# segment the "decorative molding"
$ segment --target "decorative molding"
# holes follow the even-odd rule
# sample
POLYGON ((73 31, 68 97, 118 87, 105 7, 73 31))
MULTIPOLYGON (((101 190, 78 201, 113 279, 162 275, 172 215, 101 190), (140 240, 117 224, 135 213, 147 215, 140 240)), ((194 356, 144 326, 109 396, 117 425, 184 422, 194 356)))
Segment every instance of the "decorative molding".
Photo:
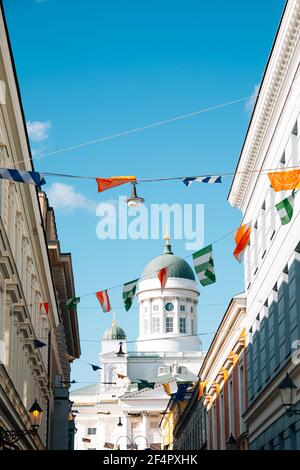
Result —
POLYGON ((232 188, 229 195, 229 199, 232 206, 241 209, 243 198, 251 176, 249 172, 253 171, 256 162, 263 143, 273 114, 275 109, 287 75, 293 56, 294 51, 300 36, 300 1, 292 0, 293 6, 291 11, 287 13, 290 16, 283 22, 281 30, 285 25, 286 31, 281 33, 286 35, 280 39, 280 31, 267 68, 265 76, 261 86, 260 95, 257 100, 256 107, 253 113, 252 120, 248 130, 238 165, 238 170, 241 174, 235 177, 232 188), (279 41, 284 41, 280 49, 279 41), (289 20, 288 27, 285 23, 289 20), (276 64, 272 63, 276 60, 276 64))

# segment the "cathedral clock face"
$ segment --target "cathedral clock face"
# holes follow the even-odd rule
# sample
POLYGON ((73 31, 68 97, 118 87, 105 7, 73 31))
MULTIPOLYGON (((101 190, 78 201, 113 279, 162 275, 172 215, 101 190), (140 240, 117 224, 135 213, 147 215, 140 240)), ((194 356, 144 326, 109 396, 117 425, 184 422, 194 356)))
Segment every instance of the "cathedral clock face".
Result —
POLYGON ((170 312, 171 311, 173 311, 174 307, 174 305, 170 302, 168 303, 167 304, 166 302, 165 309, 170 312))

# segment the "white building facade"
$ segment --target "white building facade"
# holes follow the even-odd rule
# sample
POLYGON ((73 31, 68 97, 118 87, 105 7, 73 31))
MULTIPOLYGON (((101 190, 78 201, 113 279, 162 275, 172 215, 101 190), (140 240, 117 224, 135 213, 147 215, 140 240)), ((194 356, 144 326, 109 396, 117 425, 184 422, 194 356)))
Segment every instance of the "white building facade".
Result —
POLYGON ((75 449, 136 448, 161 448, 160 420, 169 398, 164 389, 163 384, 169 383, 172 394, 176 391, 178 382, 194 383, 198 380, 197 375, 204 356, 197 332, 197 307, 199 292, 196 285, 194 272, 187 262, 173 254, 167 237, 163 253, 148 264, 142 274, 137 294, 139 305, 139 335, 135 352, 127 351, 126 336, 124 330, 113 321, 112 326, 103 335, 100 357, 101 371, 99 384, 72 391, 71 398, 74 402, 74 407, 78 412, 76 419, 75 449), (169 275, 165 289, 162 292, 157 275, 158 270, 168 265, 169 275), (138 389, 139 379, 153 383, 153 388, 138 389), (122 358, 117 355, 120 341, 124 352, 122 358), (104 382, 116 382, 113 384, 104 382))
POLYGON ((299 366, 292 358, 300 335, 300 195, 296 194, 294 204, 294 212, 291 222, 286 225, 282 225, 275 205, 289 195, 291 191, 276 192, 271 188, 266 169, 300 168, 300 2, 296 0, 287 1, 285 9, 265 72, 242 151, 235 176, 229 196, 229 202, 243 212, 243 223, 251 222, 252 226, 251 238, 244 257, 245 275, 245 288, 247 295, 247 314, 245 318, 247 333, 248 408, 244 414, 250 449, 300 449, 300 423, 296 416, 288 416, 281 402, 278 386, 288 372, 298 388, 297 393, 298 409, 300 404, 300 373, 299 366))

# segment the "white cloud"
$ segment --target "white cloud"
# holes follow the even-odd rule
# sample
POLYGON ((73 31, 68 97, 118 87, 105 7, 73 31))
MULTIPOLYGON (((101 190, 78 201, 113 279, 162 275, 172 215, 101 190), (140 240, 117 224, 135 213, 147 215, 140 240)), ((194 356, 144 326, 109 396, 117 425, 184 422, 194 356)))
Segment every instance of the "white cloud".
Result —
POLYGON ((80 193, 76 192, 73 186, 67 185, 60 183, 53 183, 47 192, 47 195, 49 199, 50 205, 56 209, 60 209, 67 212, 70 212, 77 209, 82 209, 91 212, 95 213, 96 211, 97 203, 90 199, 80 193))
POLYGON ((40 122, 42 121, 27 121, 27 128, 29 136, 30 139, 34 142, 41 142, 47 140, 49 135, 49 132, 52 126, 50 121, 40 122))
POLYGON ((245 110, 248 112, 252 112, 252 111, 254 107, 259 90, 260 85, 258 84, 257 83, 254 87, 253 91, 249 99, 246 101, 245 106, 245 110))

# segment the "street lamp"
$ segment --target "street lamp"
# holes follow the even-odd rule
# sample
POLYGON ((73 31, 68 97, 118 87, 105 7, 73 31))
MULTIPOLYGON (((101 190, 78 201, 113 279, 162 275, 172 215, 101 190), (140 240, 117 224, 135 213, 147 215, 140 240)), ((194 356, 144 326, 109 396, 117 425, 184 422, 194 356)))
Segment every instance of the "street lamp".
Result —
POLYGON ((146 446, 145 451, 146 449, 150 449, 148 440, 145 436, 141 435, 139 435, 137 436, 133 439, 133 444, 134 444, 136 449, 138 449, 138 444, 134 441, 137 441, 135 440, 141 438, 145 439, 146 443, 147 448, 146 446))
POLYGON ((7 430, 1 427, 0 428, 0 448, 12 447, 16 449, 18 447, 14 444, 27 435, 33 435, 37 433, 37 430, 41 422, 42 416, 43 411, 37 401, 36 399, 31 407, 28 412, 31 422, 31 429, 21 430, 23 429, 11 430, 7 430))
POLYGON ((143 204, 145 200, 144 198, 138 196, 137 193, 136 187, 136 183, 132 183, 132 189, 131 194, 129 198, 127 198, 127 205, 130 207, 137 207, 143 204))
POLYGON ((125 355, 125 354, 122 348, 123 342, 120 342, 119 345, 120 346, 119 349, 119 351, 115 354, 119 357, 124 357, 125 355))
POLYGON ((226 443, 226 449, 229 450, 238 450, 239 448, 237 440, 234 437, 232 433, 231 433, 226 443))
POLYGON ((126 435, 122 435, 121 437, 120 435, 116 442, 115 447, 118 449, 116 450, 120 450, 120 445, 118 445, 119 440, 123 438, 125 438, 129 441, 129 445, 127 445, 127 448, 130 449, 137 450, 137 445, 133 443, 131 439, 126 435))
POLYGON ((285 377, 279 385, 278 387, 280 392, 281 398, 282 403, 286 410, 288 416, 290 417, 296 415, 300 415, 300 410, 296 409, 295 405, 296 399, 296 391, 298 387, 295 384, 290 377, 288 373, 287 373, 285 377))

